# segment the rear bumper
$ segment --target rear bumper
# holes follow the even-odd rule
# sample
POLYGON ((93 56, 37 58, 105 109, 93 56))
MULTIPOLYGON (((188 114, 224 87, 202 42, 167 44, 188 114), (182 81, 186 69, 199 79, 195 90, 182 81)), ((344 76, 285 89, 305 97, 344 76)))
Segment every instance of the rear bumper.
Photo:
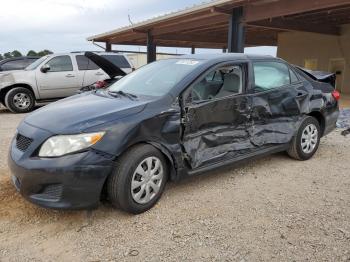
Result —
POLYGON ((14 150, 12 145, 8 160, 9 166, 13 175, 12 180, 14 185, 24 198, 33 203, 43 207, 57 209, 85 209, 94 208, 98 206, 103 185, 107 177, 113 169, 113 162, 91 151, 54 159, 29 158, 19 161, 15 161, 16 148, 14 150))
POLYGON ((337 107, 332 110, 328 111, 326 115, 325 113, 325 128, 323 134, 324 137, 326 135, 333 131, 336 127, 336 125, 339 115, 339 108, 337 107))

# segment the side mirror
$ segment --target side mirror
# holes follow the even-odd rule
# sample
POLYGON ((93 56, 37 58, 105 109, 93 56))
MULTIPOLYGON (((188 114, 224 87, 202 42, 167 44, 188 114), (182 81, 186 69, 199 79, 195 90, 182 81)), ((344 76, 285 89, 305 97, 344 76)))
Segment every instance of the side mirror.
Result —
POLYGON ((42 66, 40 70, 41 70, 42 73, 47 73, 50 69, 50 65, 48 64, 46 64, 42 66))

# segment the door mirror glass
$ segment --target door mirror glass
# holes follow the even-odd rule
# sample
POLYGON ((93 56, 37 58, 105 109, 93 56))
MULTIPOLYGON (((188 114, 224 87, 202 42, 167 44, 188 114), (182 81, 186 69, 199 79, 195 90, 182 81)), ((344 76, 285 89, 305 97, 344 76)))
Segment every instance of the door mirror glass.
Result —
POLYGON ((41 71, 42 73, 46 73, 46 72, 50 71, 50 65, 48 64, 46 64, 41 67, 41 71))

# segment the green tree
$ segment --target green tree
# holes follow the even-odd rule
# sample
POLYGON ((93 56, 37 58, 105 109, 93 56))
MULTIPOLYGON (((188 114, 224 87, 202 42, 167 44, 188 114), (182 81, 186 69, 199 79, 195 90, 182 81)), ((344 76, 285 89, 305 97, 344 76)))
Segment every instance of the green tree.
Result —
POLYGON ((21 57, 22 56, 21 52, 17 51, 19 50, 15 50, 11 52, 12 57, 21 57))
POLYGON ((4 53, 3 57, 4 55, 4 58, 11 58, 12 56, 10 52, 6 52, 8 53, 4 53))
POLYGON ((43 50, 37 53, 38 56, 44 56, 49 54, 53 54, 53 52, 49 50, 45 49, 46 50, 43 50))
POLYGON ((0 61, 4 59, 2 55, 0 53, 0 61))
POLYGON ((34 50, 30 50, 29 52, 28 50, 27 56, 37 56, 38 55, 34 50))

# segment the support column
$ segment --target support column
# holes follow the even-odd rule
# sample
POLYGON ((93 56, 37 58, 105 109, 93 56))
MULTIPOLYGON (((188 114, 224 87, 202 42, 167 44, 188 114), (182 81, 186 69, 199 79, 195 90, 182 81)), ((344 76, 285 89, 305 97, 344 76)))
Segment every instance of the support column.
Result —
POLYGON ((234 8, 232 13, 229 18, 228 39, 228 52, 230 53, 235 52, 242 53, 244 52, 245 36, 245 27, 243 21, 244 16, 243 11, 243 7, 236 7, 238 8, 234 8))
POLYGON ((152 34, 151 31, 148 31, 147 36, 147 63, 152 63, 150 62, 156 61, 156 44, 154 43, 154 39, 152 34))
POLYGON ((195 54, 195 47, 193 45, 191 48, 191 54, 195 54))
POLYGON ((105 47, 106 52, 111 52, 112 50, 112 44, 107 42, 106 43, 106 49, 105 47))

